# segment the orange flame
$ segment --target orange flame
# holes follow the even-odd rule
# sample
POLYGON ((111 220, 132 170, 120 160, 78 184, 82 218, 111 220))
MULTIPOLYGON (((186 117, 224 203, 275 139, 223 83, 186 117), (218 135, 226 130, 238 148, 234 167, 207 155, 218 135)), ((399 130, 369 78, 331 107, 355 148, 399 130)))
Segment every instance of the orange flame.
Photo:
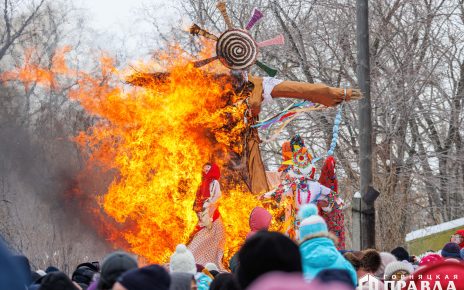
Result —
POLYGON ((225 254, 226 260, 237 250, 249 230, 248 223, 249 214, 254 207, 259 205, 257 198, 250 193, 237 173, 227 167, 231 152, 241 155, 244 134, 247 128, 243 119, 246 110, 245 97, 235 94, 231 85, 226 78, 205 72, 185 63, 185 58, 175 54, 164 57, 156 65, 169 71, 163 78, 153 79, 147 88, 130 88, 119 80, 119 72, 113 65, 112 59, 104 56, 100 61, 101 71, 97 77, 85 72, 72 72, 66 65, 63 54, 57 54, 56 63, 49 70, 34 66, 28 61, 16 71, 2 75, 1 79, 16 79, 28 84, 33 81, 56 87, 58 75, 78 76, 77 87, 69 92, 69 97, 80 102, 87 112, 100 118, 87 132, 82 132, 74 139, 89 156, 86 175, 91 174, 89 168, 99 167, 107 171, 117 172, 108 190, 95 196, 97 207, 92 213, 99 216, 101 229, 111 241, 144 258, 149 262, 162 263, 167 262, 177 244, 187 241, 197 222, 197 218, 192 209, 197 188, 201 180, 201 169, 203 164, 212 159, 221 166, 224 172, 221 182, 223 196, 219 204, 227 235, 225 254), (166 65, 172 59, 184 59, 166 65))

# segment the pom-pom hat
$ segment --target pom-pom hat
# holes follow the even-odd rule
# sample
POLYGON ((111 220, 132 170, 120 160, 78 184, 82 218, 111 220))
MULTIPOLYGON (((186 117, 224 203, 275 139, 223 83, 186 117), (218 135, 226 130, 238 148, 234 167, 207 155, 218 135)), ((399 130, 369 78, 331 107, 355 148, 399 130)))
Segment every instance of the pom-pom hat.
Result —
POLYGON ((179 244, 176 248, 176 250, 171 257, 170 262, 170 272, 181 272, 193 274, 196 274, 197 270, 194 257, 192 253, 188 250, 186 246, 182 244, 179 244))
POLYGON ((300 227, 299 226, 300 234, 300 242, 312 236, 321 235, 328 235, 328 230, 327 225, 323 218, 318 215, 318 208, 313 204, 306 204, 301 207, 298 215, 301 220, 300 227))

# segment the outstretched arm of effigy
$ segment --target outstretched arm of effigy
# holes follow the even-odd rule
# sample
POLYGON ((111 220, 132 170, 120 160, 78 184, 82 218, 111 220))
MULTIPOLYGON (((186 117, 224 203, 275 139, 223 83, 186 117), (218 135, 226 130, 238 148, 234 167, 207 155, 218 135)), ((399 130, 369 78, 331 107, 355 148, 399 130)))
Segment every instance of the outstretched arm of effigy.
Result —
POLYGON ((274 189, 268 192, 264 193, 261 197, 261 199, 275 199, 279 204, 283 197, 294 195, 293 194, 291 183, 284 181, 280 184, 274 189))
POLYGON ((303 82, 291 81, 285 81, 275 82, 263 81, 263 78, 252 76, 248 79, 253 83, 254 87, 249 100, 249 104, 253 115, 257 116, 261 110, 261 106, 264 100, 267 100, 277 98, 291 98, 305 100, 320 104, 327 106, 334 106, 340 103, 344 100, 348 101, 362 98, 361 90, 353 89, 348 89, 331 87, 321 83, 316 84, 303 82), (270 84, 275 86, 268 88, 270 84))
POLYGON ((283 81, 283 82, 275 86, 271 93, 272 98, 293 98, 305 100, 324 105, 329 107, 334 106, 340 103, 344 100, 348 100, 352 99, 353 93, 357 96, 357 90, 349 89, 346 90, 346 97, 345 94, 345 89, 341 88, 333 88, 321 83, 316 84, 292 81, 283 81))

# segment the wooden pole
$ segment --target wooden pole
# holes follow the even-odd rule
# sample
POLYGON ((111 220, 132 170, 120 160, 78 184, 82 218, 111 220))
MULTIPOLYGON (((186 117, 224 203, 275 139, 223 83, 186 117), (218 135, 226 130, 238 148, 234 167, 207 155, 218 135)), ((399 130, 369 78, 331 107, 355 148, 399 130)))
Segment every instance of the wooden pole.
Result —
POLYGON ((360 223, 361 227, 359 237, 352 237, 360 240, 361 249, 371 248, 375 248, 375 213, 374 202, 367 204, 364 200, 369 188, 372 184, 372 130, 370 88, 370 68, 369 45, 368 0, 357 0, 356 4, 357 12, 357 55, 358 65, 357 70, 358 84, 364 96, 359 102, 359 134, 360 156, 359 164, 360 168, 360 178, 361 206, 360 223))

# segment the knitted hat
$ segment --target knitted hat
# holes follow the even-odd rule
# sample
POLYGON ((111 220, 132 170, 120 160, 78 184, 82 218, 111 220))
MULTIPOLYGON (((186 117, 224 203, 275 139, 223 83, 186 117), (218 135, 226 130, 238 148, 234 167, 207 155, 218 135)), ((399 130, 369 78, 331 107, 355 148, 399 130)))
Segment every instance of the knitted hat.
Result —
POLYGON ((92 263, 90 263, 86 262, 78 265, 72 275, 71 279, 82 287, 86 289, 90 284, 92 281, 93 277, 99 270, 97 266, 92 263))
POLYGON ((186 246, 182 244, 180 244, 176 247, 176 251, 172 254, 170 261, 170 272, 182 272, 194 274, 198 271, 197 270, 194 257, 192 253, 188 250, 186 246))
POLYGON ((327 225, 323 218, 318 215, 318 210, 316 206, 312 204, 306 204, 301 207, 298 213, 299 218, 300 216, 301 222, 299 227, 300 233, 300 242, 306 239, 309 237, 320 234, 328 234, 328 230, 327 225))
POLYGON ((440 262, 444 260, 443 257, 438 254, 434 253, 432 253, 423 257, 420 261, 419 266, 423 266, 432 264, 438 262, 440 262))
POLYGON ((256 233, 261 230, 268 230, 272 220, 272 215, 265 209, 261 207, 255 207, 252 211, 250 215, 249 222, 250 229, 251 231, 247 234, 246 239, 250 238, 250 237, 256 233))
POLYGON ((239 252, 239 257, 240 265, 238 266, 237 275, 238 280, 243 289, 247 288, 252 282, 260 276, 266 273, 275 271, 290 272, 302 272, 301 255, 298 247, 291 239, 280 233, 274 232, 261 231, 255 234, 254 236, 247 240, 239 252))
POLYGON ((447 258, 455 258, 460 260, 461 258, 459 245, 451 242, 446 244, 445 245, 441 251, 441 253, 442 257, 447 258))
POLYGON ((379 278, 383 279, 385 271, 386 266, 391 263, 397 261, 396 257, 390 253, 386 252, 380 252, 381 262, 381 264, 379 268, 376 272, 375 275, 379 278))
POLYGON ((406 275, 408 275, 414 272, 414 269, 412 265, 408 262, 400 261, 396 261, 398 262, 393 262, 387 265, 385 269, 385 273, 384 274, 385 280, 390 280, 393 275, 397 272, 399 271, 403 271, 407 272, 406 275))
POLYGON ((322 283, 318 280, 314 280, 310 283, 304 279, 302 275, 299 274, 289 273, 274 272, 274 273, 265 274, 254 282, 248 289, 251 290, 280 290, 284 289, 289 290, 335 290, 353 290, 355 286, 350 286, 347 284, 338 282, 328 283, 322 283))
POLYGON ((134 269, 130 270, 118 278, 117 282, 124 286, 128 290, 169 290, 171 279, 169 275, 166 270, 162 267, 158 265, 150 265, 142 268, 134 269))
POLYGON ((40 288, 42 290, 76 290, 78 289, 68 276, 65 273, 61 272, 54 271, 46 275, 43 279, 40 288))
POLYGON ((208 263, 205 265, 205 269, 206 269, 210 272, 214 270, 217 271, 219 271, 218 266, 217 268, 216 264, 212 263, 208 263))
POLYGON ((270 290, 287 289, 291 290, 302 289, 313 289, 303 278, 300 274, 293 274, 285 273, 275 272, 273 273, 265 274, 254 282, 249 289, 252 290, 270 290))
POLYGON ((391 255, 392 254, 396 257, 398 261, 402 261, 404 260, 409 261, 410 257, 408 252, 402 247, 397 247, 391 251, 391 255))
POLYGON ((113 285, 116 281, 120 275, 127 271, 132 269, 137 268, 137 261, 132 257, 128 254, 124 252, 114 252, 107 256, 103 261, 102 266, 101 273, 97 289, 101 290, 106 289, 111 289, 113 285))

